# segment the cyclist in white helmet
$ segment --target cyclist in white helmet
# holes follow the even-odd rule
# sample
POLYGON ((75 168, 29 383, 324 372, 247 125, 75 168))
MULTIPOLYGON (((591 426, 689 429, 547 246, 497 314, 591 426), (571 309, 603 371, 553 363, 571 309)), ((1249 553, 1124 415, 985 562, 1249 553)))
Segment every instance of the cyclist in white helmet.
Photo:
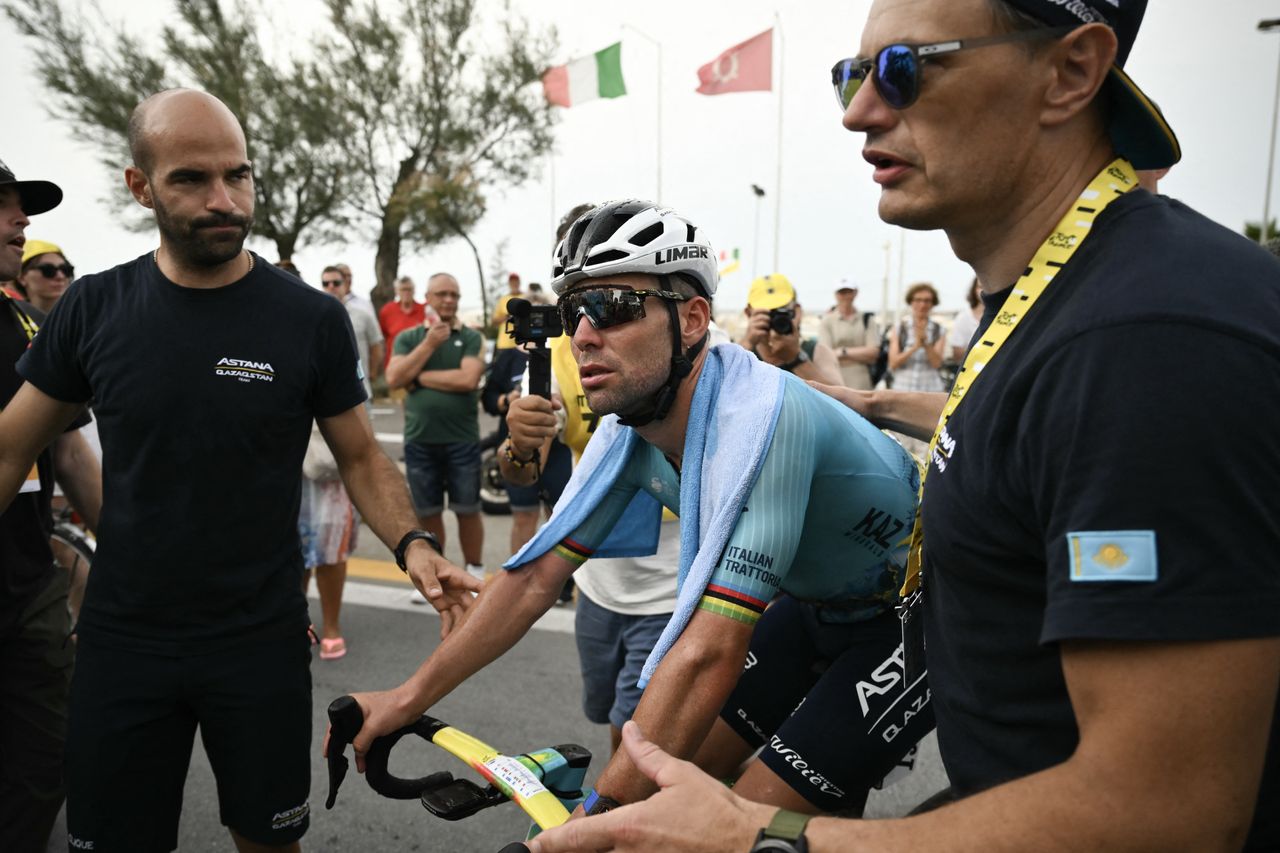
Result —
MULTIPOLYGON (((680 590, 675 612, 643 670, 645 692, 633 717, 665 748, 727 777, 762 746, 737 783, 739 793, 800 812, 860 810, 868 789, 886 776, 933 722, 924 680, 903 683, 894 603, 900 578, 898 558, 914 517, 918 475, 905 451, 859 416, 738 346, 706 346, 717 277, 714 251, 695 225, 675 212, 641 200, 600 205, 579 217, 555 251, 553 287, 589 405, 602 419, 551 519, 480 595, 470 616, 404 684, 387 692, 355 695, 365 711, 365 726, 354 742, 359 754, 378 736, 410 722, 514 644, 553 603, 566 577, 607 542, 651 554, 662 505, 681 516, 680 590)), ((655 788, 620 751, 601 774, 584 808, 596 812, 647 797, 655 788)))

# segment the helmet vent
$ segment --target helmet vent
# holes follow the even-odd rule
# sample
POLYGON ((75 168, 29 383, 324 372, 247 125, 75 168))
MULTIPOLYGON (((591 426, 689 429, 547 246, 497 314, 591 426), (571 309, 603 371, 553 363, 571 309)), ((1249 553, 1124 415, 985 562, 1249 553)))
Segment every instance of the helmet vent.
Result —
POLYGON ((622 260, 630 257, 627 252, 620 250, 609 250, 591 258, 586 262, 585 266, 589 267, 618 260, 622 260))
POLYGON ((638 247, 644 247, 660 237, 661 237, 664 231, 664 227, 662 222, 655 222, 633 236, 630 240, 631 244, 638 247))

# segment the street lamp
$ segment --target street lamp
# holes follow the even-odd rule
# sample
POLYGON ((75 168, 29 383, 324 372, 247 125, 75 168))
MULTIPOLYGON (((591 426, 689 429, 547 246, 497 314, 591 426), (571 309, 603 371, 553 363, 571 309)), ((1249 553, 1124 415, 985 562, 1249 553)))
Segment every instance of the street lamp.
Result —
POLYGON ((656 96, 657 100, 656 119, 657 156, 656 171, 657 194, 654 199, 658 204, 662 204, 662 105, 662 43, 642 30, 628 24, 622 24, 623 29, 628 30, 648 41, 655 47, 657 59, 657 85, 656 96))
POLYGON ((765 190, 758 185, 753 183, 751 189, 755 197, 755 218, 754 241, 752 252, 752 279, 758 278, 759 236, 760 208, 760 199, 766 195, 765 190))
MULTIPOLYGON (((1280 64, 1278 64, 1276 91, 1273 107, 1273 117, 1271 129, 1270 144, 1268 150, 1268 167, 1264 201, 1263 215, 1259 231, 1259 242, 1265 244, 1268 238, 1268 228, 1270 220, 1270 206, 1274 160, 1274 155, 1276 144, 1277 116, 1280 112, 1280 64)), ((1280 31, 1280 19, 1265 19, 1258 22, 1257 29, 1261 32, 1271 32, 1280 31)))

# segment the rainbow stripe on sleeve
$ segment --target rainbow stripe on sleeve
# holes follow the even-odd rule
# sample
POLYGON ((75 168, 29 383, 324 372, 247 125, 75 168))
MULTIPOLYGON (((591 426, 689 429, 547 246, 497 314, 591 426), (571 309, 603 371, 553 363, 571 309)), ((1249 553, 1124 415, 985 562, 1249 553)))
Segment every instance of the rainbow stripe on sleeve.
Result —
POLYGON ((576 542, 567 536, 553 548, 554 553, 571 563, 576 567, 580 566, 584 563, 594 554, 594 550, 576 542))
POLYGON ((708 584, 703 596, 698 605, 698 609, 724 616, 749 625, 757 624, 766 607, 766 602, 741 592, 714 584, 708 584))

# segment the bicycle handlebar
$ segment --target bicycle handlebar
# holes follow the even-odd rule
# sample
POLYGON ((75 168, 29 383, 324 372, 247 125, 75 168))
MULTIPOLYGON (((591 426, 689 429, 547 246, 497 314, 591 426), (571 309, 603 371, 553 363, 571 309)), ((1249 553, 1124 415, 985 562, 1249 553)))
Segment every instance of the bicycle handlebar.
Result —
MULTIPOLYGON (((583 798, 581 787, 592 754, 586 749, 574 744, 562 745, 509 758, 480 741, 432 717, 425 715, 392 733, 375 739, 364 757, 366 781, 378 793, 392 799, 420 799, 424 807, 443 819, 457 820, 511 799, 517 802, 542 829, 567 821, 570 812, 583 798), (405 735, 415 735, 439 746, 479 771, 490 783, 486 790, 465 779, 456 779, 447 771, 413 779, 403 779, 389 774, 388 765, 390 752, 405 735)), ((331 810, 349 765, 344 750, 364 725, 363 711, 352 696, 341 696, 330 704, 328 714, 331 724, 328 752, 329 792, 324 805, 331 810)), ((528 847, 518 842, 504 847, 500 853, 527 853, 528 847)))

